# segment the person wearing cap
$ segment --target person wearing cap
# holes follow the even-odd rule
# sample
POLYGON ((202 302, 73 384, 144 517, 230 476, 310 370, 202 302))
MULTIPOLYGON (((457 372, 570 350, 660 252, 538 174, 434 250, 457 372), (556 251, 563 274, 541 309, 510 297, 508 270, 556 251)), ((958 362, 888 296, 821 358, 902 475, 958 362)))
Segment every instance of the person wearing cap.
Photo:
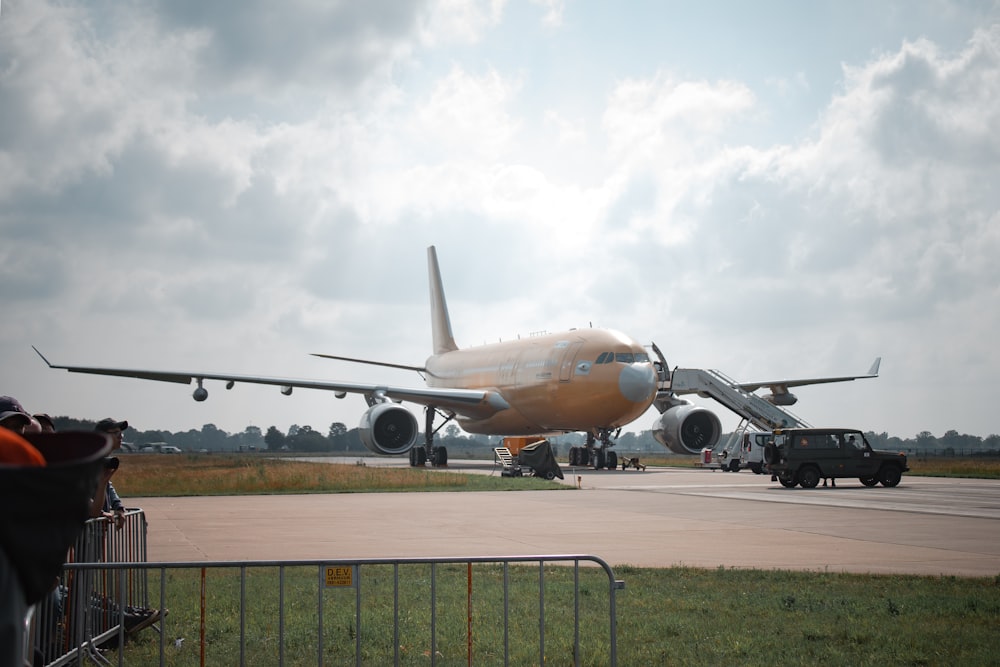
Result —
POLYGON ((10 396, 0 396, 0 426, 19 434, 23 434, 25 429, 31 422, 31 416, 23 407, 18 400, 10 396))
POLYGON ((52 433, 56 432, 54 421, 51 416, 45 413, 35 413, 32 417, 39 423, 41 432, 52 433))
POLYGON ((52 593, 63 569, 67 554, 84 527, 104 456, 110 451, 110 441, 86 432, 71 432, 59 434, 32 433, 22 436, 8 429, 0 429, 0 496, 4 507, 16 507, 16 511, 0 513, 0 665, 33 665, 30 644, 25 641, 27 611, 52 593))
MULTIPOLYGON (((124 525, 125 515, 126 510, 110 479, 117 470, 117 466, 112 467, 105 467, 102 478, 102 484, 98 485, 98 490, 92 503, 91 516, 96 518, 102 516, 114 522, 117 529, 121 529, 124 525)), ((128 422, 107 418, 99 421, 95 427, 95 431, 109 436, 112 441, 112 452, 121 448, 123 430, 128 429, 128 422)))

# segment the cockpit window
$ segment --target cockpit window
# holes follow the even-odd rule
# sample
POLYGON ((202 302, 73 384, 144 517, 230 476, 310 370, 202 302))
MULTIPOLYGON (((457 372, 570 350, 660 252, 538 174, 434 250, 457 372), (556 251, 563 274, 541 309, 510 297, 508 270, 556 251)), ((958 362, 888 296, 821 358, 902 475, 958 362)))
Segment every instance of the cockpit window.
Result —
POLYGON ((650 361, 649 356, 645 353, 637 353, 633 356, 635 356, 635 362, 640 363, 647 363, 650 361))
POLYGON ((632 363, 635 361, 634 354, 630 352, 619 352, 615 354, 615 361, 622 363, 632 363))
POLYGON ((613 359, 613 353, 605 352, 600 354, 595 363, 598 364, 602 364, 607 363, 613 359))

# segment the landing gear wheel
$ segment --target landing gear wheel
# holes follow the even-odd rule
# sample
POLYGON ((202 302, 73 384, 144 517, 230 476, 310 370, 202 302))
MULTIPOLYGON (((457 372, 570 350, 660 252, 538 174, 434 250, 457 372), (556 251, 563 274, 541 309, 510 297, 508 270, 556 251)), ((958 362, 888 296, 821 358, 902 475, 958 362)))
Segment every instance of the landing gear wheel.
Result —
POLYGON ((878 475, 879 481, 884 487, 894 487, 898 485, 901 479, 902 473, 901 469, 895 465, 884 465, 880 470, 878 475))
POLYGON ((578 466, 580 457, 580 448, 575 446, 570 448, 569 453, 569 466, 578 466))
POLYGON ((426 463, 426 450, 422 447, 415 447, 410 450, 411 454, 411 465, 415 467, 423 467, 426 463))
POLYGON ((794 477, 787 477, 779 476, 778 480, 781 485, 786 488, 793 488, 797 485, 797 481, 794 477))
POLYGON ((433 448, 432 465, 435 467, 447 467, 448 459, 447 448, 443 446, 433 448))
POLYGON ((593 453, 593 467, 595 470, 599 470, 605 467, 605 454, 604 450, 595 450, 593 453))
POLYGON ((859 478, 862 484, 867 487, 872 487, 876 486, 879 482, 878 478, 875 476, 870 476, 864 477, 859 478))
POLYGON ((591 456, 591 450, 584 447, 580 447, 582 448, 578 448, 578 460, 577 465, 585 467, 589 465, 591 456))
POLYGON ((802 488, 809 489, 815 488, 818 484, 820 479, 820 474, 818 469, 812 466, 808 466, 801 468, 798 474, 798 481, 802 488))
POLYGON ((552 471, 547 471, 544 475, 544 479, 552 481, 555 477, 555 473, 552 471))
POLYGON ((616 452, 610 450, 607 454, 606 468, 610 470, 616 469, 618 465, 618 458, 616 452))

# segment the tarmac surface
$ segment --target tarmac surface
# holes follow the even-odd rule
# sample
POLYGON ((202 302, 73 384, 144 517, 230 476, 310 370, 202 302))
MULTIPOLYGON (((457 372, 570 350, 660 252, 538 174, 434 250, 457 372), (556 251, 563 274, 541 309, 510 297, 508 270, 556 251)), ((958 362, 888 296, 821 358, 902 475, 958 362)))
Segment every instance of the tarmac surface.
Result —
MULTIPOLYGON (((166 498, 129 498, 127 504, 144 509, 148 522, 148 561, 157 562, 503 556, 586 554, 598 556, 612 565, 724 567, 988 577, 1000 576, 1000 480, 913 477, 905 474, 898 488, 864 488, 857 479, 842 479, 835 488, 785 489, 765 475, 682 468, 600 471, 563 467, 567 489, 546 491, 332 494, 166 498)), ((448 471, 499 475, 499 470, 488 462, 450 461, 448 471)), ((406 466, 405 459, 365 458, 366 465, 406 466)), ((317 459, 357 465, 354 459, 317 459)))

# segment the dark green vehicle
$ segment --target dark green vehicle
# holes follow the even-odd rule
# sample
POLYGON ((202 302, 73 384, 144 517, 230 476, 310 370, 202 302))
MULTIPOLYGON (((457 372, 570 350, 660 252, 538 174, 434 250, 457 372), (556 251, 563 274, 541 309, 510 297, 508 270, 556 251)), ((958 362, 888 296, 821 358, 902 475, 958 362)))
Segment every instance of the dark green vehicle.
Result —
POLYGON ((873 487, 880 483, 886 487, 898 486, 903 473, 909 470, 905 454, 901 453, 873 450, 861 432, 853 429, 831 428, 795 428, 774 430, 773 439, 765 449, 765 460, 770 471, 783 486, 790 488, 799 485, 804 488, 815 488, 821 480, 852 477, 858 478, 864 486, 873 487))

